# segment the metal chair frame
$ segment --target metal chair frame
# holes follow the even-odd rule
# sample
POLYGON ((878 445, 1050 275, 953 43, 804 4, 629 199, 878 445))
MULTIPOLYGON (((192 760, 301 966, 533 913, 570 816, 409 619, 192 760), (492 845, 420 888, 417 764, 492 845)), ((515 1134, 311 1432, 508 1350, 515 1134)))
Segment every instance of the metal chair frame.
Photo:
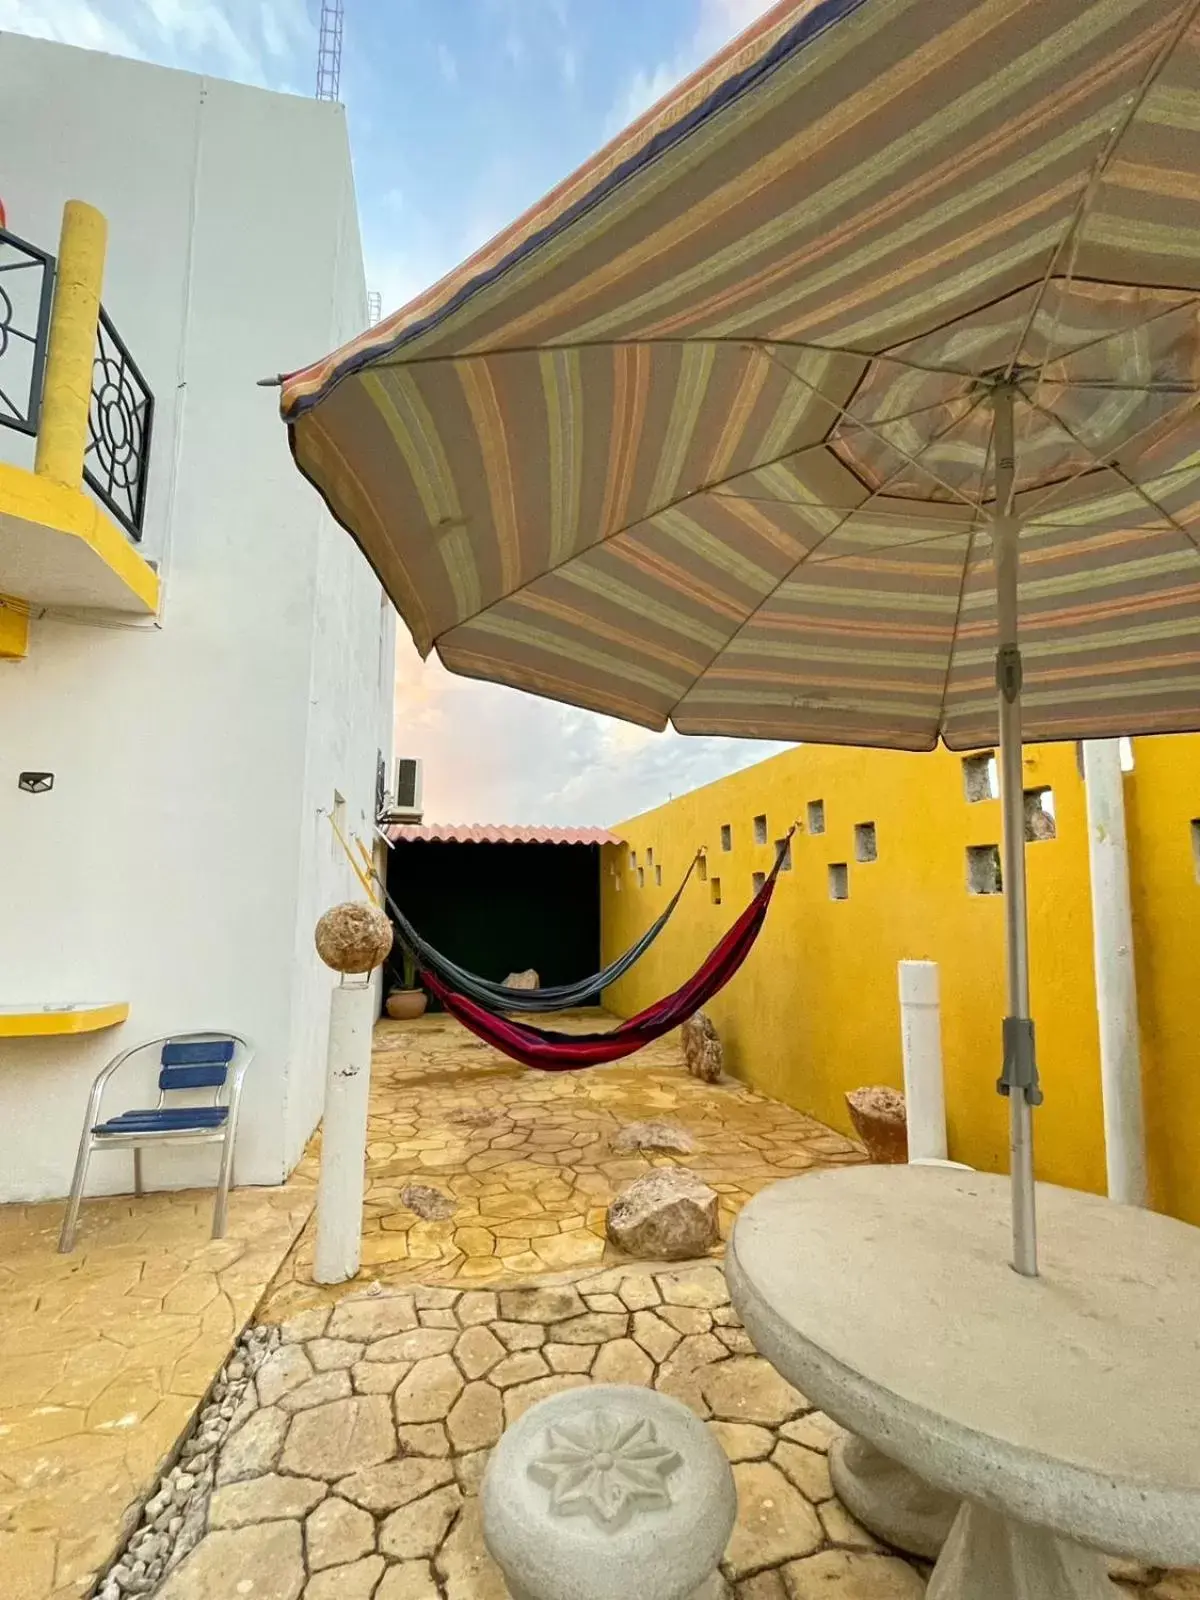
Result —
MULTIPOLYGON (((229 1190, 232 1184, 234 1151, 243 1079, 254 1053, 246 1038, 228 1031, 209 1030, 168 1035, 141 1042, 119 1053, 99 1073, 92 1084, 66 1212, 58 1244, 60 1254, 73 1251, 91 1154, 96 1150, 130 1146, 133 1152, 135 1196, 143 1197, 141 1153, 142 1147, 191 1144, 222 1144, 214 1207, 212 1238, 223 1238, 226 1232, 229 1190), (209 1042, 233 1042, 235 1054, 228 1064, 224 1083, 212 1089, 212 1106, 227 1105, 228 1115, 220 1127, 194 1130, 134 1131, 127 1133, 98 1133, 101 1101, 108 1084, 120 1068, 133 1057, 157 1049, 160 1056, 164 1046, 209 1042)), ((160 1088, 156 1110, 164 1110, 166 1095, 185 1091, 160 1088)))

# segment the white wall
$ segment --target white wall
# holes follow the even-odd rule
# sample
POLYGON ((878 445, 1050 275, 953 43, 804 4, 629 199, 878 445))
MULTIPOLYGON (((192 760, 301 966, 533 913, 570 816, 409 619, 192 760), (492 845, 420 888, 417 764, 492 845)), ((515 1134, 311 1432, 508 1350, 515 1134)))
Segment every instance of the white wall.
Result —
MULTIPOLYGON (((369 838, 377 748, 390 757, 392 617, 366 564, 292 466, 274 392, 255 380, 305 364, 365 325, 365 292, 347 137, 342 109, 0 33, 0 147, 5 153, 2 193, 11 230, 54 250, 63 201, 78 197, 100 207, 111 224, 104 302, 154 391, 157 406, 143 554, 161 563, 165 597, 159 624, 106 627, 49 617, 32 622, 28 659, 0 665, 0 1002, 114 998, 131 1002, 128 1025, 78 1041, 0 1041, 0 1200, 65 1194, 91 1076, 115 1050, 136 1039, 189 1028, 226 1027, 249 1035, 259 1052, 248 1076, 236 1170, 238 1182, 280 1182, 320 1115, 329 978, 311 947, 314 919, 330 904, 359 892, 322 815, 341 792, 350 826, 369 838), (54 771, 54 791, 35 797, 17 791, 17 772, 29 767, 54 771)), ((148 1182, 210 1181, 211 1151, 165 1151, 146 1160, 148 1182)), ((97 1156, 91 1190, 127 1190, 132 1184, 128 1154, 97 1156)), ((154 1081, 150 1066, 113 1092, 113 1110, 145 1101, 154 1081)), ((25 460, 20 437, 0 429, 0 459, 25 460)))

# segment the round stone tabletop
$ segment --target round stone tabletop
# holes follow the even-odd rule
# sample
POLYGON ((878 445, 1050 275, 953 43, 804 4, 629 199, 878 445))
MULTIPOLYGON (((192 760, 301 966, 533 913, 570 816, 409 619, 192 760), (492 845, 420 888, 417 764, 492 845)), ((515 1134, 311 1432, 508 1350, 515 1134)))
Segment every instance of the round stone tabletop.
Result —
POLYGON ((861 1165, 781 1182, 761 1192, 740 1212, 728 1250, 727 1271, 735 1304, 757 1346, 779 1371, 840 1422, 936 1486, 978 1501, 1003 1514, 1107 1551, 1174 1565, 1200 1565, 1200 1229, 1075 1191, 1038 1185, 1040 1278, 1024 1279, 1010 1267, 1010 1192, 1007 1178, 926 1167, 861 1165))

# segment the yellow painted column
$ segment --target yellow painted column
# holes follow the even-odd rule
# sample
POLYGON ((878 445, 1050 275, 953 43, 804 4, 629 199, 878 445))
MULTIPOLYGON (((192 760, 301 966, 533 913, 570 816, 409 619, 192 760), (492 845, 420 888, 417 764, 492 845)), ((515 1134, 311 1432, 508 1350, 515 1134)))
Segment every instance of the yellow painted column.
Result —
POLYGON ((81 489, 88 432, 88 419, 107 236, 107 221, 101 212, 81 201, 71 200, 64 207, 35 459, 35 472, 66 488, 81 489))

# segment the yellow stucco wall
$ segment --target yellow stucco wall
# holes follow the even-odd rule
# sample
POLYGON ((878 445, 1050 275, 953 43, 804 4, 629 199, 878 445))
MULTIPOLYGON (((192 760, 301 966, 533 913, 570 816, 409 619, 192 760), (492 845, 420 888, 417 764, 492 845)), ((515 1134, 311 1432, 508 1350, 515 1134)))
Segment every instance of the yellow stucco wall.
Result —
MULTIPOLYGON (((663 907, 697 846, 707 845, 707 883, 692 882, 671 926, 641 962, 605 997, 612 1010, 626 1016, 674 987, 691 972, 752 895, 752 875, 771 866, 774 842, 797 817, 806 824, 792 842, 792 870, 782 875, 766 927, 746 966, 709 1008, 724 1040, 728 1069, 751 1084, 841 1128, 849 1128, 844 1093, 866 1083, 902 1084, 896 963, 905 958, 939 962, 950 1155, 981 1168, 1003 1172, 1007 1162, 1007 1107, 996 1093, 1004 997, 1003 897, 968 893, 966 847, 1000 842, 1000 802, 966 800, 962 758, 945 751, 912 755, 803 746, 618 826, 623 845, 606 847, 601 871, 604 960, 624 949, 663 907), (868 864, 855 861, 855 824, 876 826, 878 857, 868 864), (849 899, 829 898, 831 863, 848 863, 849 899), (826 832, 813 835, 805 821, 807 804, 823 800, 826 832), (755 844, 753 820, 767 818, 767 844, 755 844), (732 850, 722 851, 721 825, 732 828, 732 850), (722 905, 712 904, 711 879, 720 878, 722 905), (630 851, 645 874, 639 889, 630 851)), ((1195 998, 1200 982, 1200 895, 1191 836, 1191 819, 1200 817, 1200 737, 1136 740, 1134 769, 1126 778, 1151 1181, 1156 1206, 1200 1224, 1200 1035, 1195 998)), ((1034 1005, 1045 1104, 1036 1116, 1037 1172, 1044 1179, 1103 1193, 1105 1176, 1084 788, 1073 745, 1027 749, 1026 788, 1052 788, 1058 835, 1027 847, 1034 1005)))

